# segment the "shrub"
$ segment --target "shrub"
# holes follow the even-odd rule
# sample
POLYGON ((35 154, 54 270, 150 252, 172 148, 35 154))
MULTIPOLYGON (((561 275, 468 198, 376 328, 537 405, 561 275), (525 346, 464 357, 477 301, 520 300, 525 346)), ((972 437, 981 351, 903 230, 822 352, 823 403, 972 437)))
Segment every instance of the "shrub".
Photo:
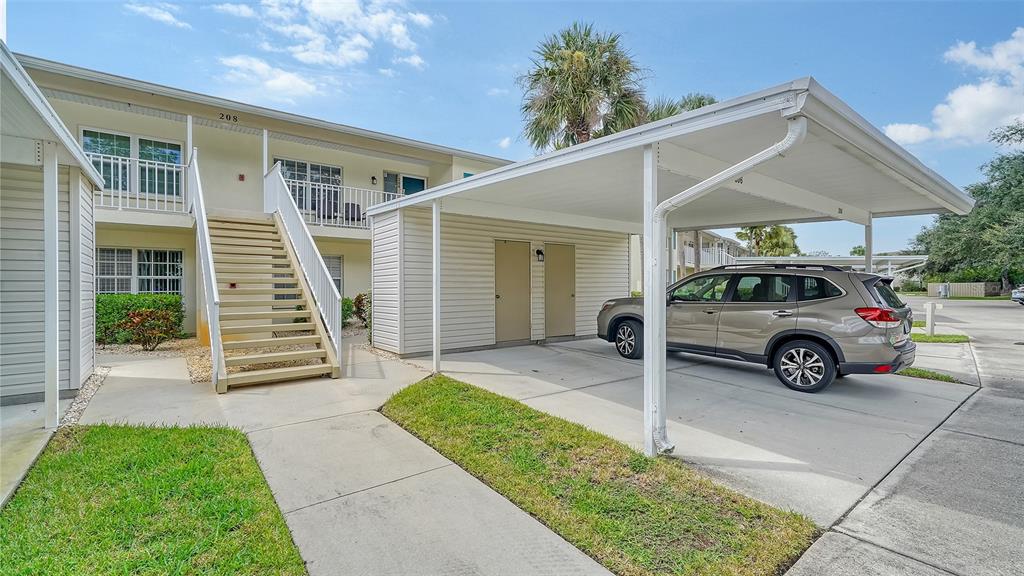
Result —
POLYGON ((177 336, 180 331, 180 324, 175 321, 174 314, 169 310, 141 309, 129 312, 127 318, 119 324, 119 329, 129 334, 130 342, 142 346, 143 350, 154 351, 160 344, 177 336))
POLYGON ((358 293, 353 302, 354 306, 354 314, 365 326, 369 327, 372 302, 371 293, 358 293))
POLYGON ((343 297, 341 310, 342 322, 343 325, 349 322, 352 317, 354 313, 355 307, 353 299, 347 297, 343 297))
POLYGON ((169 312, 174 326, 174 337, 183 336, 184 308, 182 297, 177 294, 145 294, 96 294, 96 340, 99 345, 131 342, 131 335, 119 326, 127 319, 130 312, 138 310, 163 310, 169 312))

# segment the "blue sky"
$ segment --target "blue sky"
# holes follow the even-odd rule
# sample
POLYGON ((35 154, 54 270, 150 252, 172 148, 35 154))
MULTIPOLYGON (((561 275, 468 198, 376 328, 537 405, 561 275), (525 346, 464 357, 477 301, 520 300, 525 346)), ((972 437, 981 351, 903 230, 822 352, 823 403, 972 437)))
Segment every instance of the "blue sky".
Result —
MULTIPOLYGON (((622 33, 624 43, 647 72, 646 87, 650 97, 700 91, 725 99, 810 74, 956 185, 962 186, 980 179, 979 168, 995 151, 983 138, 990 128, 1024 112, 1024 27, 1024 3, 1003 3, 811 3, 461 2, 336 2, 325 0, 290 0, 255 2, 58 2, 9 0, 8 7, 8 44, 16 51, 86 67, 512 159, 525 159, 534 153, 519 135, 522 126, 516 77, 529 66, 532 51, 543 38, 577 19, 592 22, 600 29, 622 33)), ((830 223, 796 225, 801 249, 843 254, 864 239, 860 226, 830 223)), ((874 228, 877 251, 900 249, 931 217, 880 219, 874 228)))

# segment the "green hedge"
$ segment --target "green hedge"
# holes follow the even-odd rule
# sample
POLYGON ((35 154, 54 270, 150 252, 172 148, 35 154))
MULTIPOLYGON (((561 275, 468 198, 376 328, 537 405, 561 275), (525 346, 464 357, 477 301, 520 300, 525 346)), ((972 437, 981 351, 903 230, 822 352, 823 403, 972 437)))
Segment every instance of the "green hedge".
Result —
POLYGON ((342 318, 342 323, 343 325, 349 322, 353 315, 355 311, 355 307, 353 299, 347 297, 343 297, 342 302, 341 314, 342 318))
POLYGON ((96 343, 101 344, 123 344, 131 341, 131 333, 117 328, 118 324, 128 318, 128 312, 145 309, 165 310, 171 313, 179 335, 183 335, 184 307, 182 296, 175 294, 150 294, 96 294, 96 343))

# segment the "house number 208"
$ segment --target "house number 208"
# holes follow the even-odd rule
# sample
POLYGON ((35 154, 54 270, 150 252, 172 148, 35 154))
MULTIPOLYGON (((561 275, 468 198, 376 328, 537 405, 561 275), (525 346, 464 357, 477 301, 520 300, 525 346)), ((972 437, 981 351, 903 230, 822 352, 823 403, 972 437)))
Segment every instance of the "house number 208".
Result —
POLYGON ((219 119, 221 120, 233 122, 238 122, 238 116, 233 114, 227 113, 219 113, 219 119))

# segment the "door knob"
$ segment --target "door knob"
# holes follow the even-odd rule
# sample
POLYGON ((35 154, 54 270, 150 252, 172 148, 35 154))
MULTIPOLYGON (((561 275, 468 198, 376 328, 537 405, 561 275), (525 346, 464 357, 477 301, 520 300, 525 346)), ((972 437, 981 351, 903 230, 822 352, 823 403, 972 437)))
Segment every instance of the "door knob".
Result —
POLYGON ((779 310, 773 313, 773 315, 777 317, 787 317, 792 316, 792 312, 787 310, 779 310))
POLYGON ((718 311, 714 309, 706 309, 705 308, 704 313, 711 315, 712 314, 714 314, 718 311))

